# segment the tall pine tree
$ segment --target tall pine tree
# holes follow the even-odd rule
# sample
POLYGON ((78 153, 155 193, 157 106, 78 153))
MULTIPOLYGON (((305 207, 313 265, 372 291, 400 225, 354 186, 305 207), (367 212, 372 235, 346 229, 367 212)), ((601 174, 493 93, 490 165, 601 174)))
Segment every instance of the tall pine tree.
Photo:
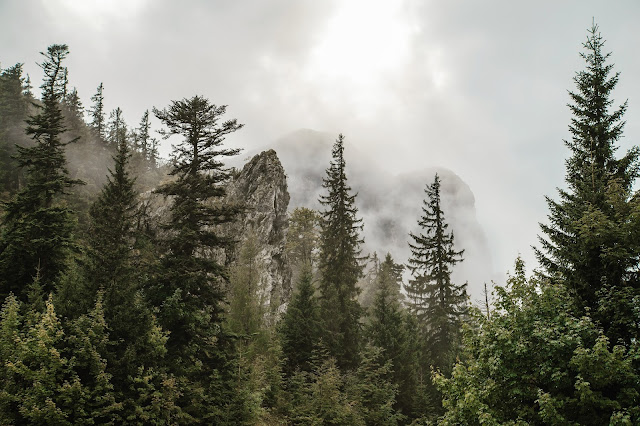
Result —
POLYGON ((344 137, 340 134, 332 149, 332 160, 323 180, 323 188, 328 192, 320 198, 320 203, 325 206, 321 220, 320 250, 319 269, 321 273, 320 289, 320 304, 324 333, 323 338, 331 356, 335 357, 340 368, 354 369, 358 364, 361 335, 360 319, 362 315, 362 309, 357 299, 359 290, 356 284, 361 276, 363 268, 360 256, 360 245, 363 241, 358 234, 362 227, 361 219, 357 219, 357 209, 355 205, 355 195, 351 195, 351 189, 347 182, 344 154, 344 137))
POLYGON ((633 192, 633 185, 640 172, 638 158, 640 151, 636 146, 620 158, 616 158, 617 142, 621 138, 625 123, 622 119, 628 102, 612 109, 613 101, 610 97, 619 80, 619 73, 612 74, 613 65, 607 63, 610 54, 603 51, 605 43, 595 23, 590 30, 581 55, 587 66, 574 77, 577 90, 570 93, 572 118, 569 128, 573 139, 565 142, 572 154, 566 161, 566 190, 559 189, 559 201, 546 197, 549 208, 549 224, 540 224, 545 237, 540 237, 541 248, 536 250, 537 257, 549 276, 558 279, 566 285, 580 307, 601 323, 612 343, 624 342, 628 344, 637 337, 640 326, 636 311, 637 302, 640 297, 640 281, 638 266, 640 259, 640 200, 637 192, 633 192))
POLYGON ((417 417, 422 414, 414 402, 417 391, 419 370, 418 357, 419 352, 418 337, 411 326, 411 318, 402 306, 402 296, 400 292, 402 277, 403 266, 395 263, 389 252, 378 268, 374 299, 369 310, 370 321, 365 332, 369 341, 373 346, 381 348, 383 352, 379 355, 385 362, 390 362, 393 367, 389 374, 392 381, 398 388, 398 397, 394 407, 406 415, 417 417))
POLYGON ((224 183, 230 178, 230 171, 223 166, 222 159, 237 154, 240 150, 221 147, 225 137, 243 127, 234 119, 222 121, 227 106, 216 106, 203 97, 197 96, 173 102, 164 110, 153 109, 155 114, 167 128, 163 134, 183 136, 183 141, 174 148, 173 168, 170 173, 175 179, 158 188, 158 192, 172 198, 169 221, 166 227, 165 253, 161 260, 159 273, 147 294, 159 309, 160 324, 170 332, 167 357, 172 369, 189 380, 183 402, 189 413, 206 421, 208 413, 214 413, 214 407, 226 404, 221 381, 225 366, 224 339, 221 329, 225 283, 227 279, 226 268, 204 252, 228 247, 232 242, 231 238, 222 236, 217 226, 235 220, 239 209, 217 203, 225 194, 224 183))
POLYGON ((104 140, 106 135, 105 122, 104 104, 103 87, 103 82, 98 87, 95 95, 90 98, 94 103, 89 112, 91 120, 91 124, 99 140, 104 140))
POLYGON ((27 120, 27 134, 33 138, 35 145, 30 147, 18 147, 17 159, 20 167, 27 168, 27 185, 9 202, 5 204, 6 213, 3 219, 4 232, 0 241, 0 297, 13 292, 23 301, 26 297, 25 288, 38 273, 45 295, 53 290, 54 282, 66 268, 70 250, 75 246, 72 233, 74 224, 70 210, 60 202, 60 197, 70 187, 81 182, 70 178, 66 165, 65 146, 70 142, 64 142, 62 136, 66 130, 60 105, 65 68, 61 65, 68 53, 67 45, 52 45, 42 54, 45 58, 41 66, 45 75, 42 87, 42 103, 37 105, 38 112, 27 120))
POLYGON ((408 267, 413 276, 406 288, 410 310, 417 316, 425 334, 426 351, 429 353, 431 364, 443 370, 450 368, 454 360, 454 353, 461 329, 461 321, 466 311, 467 299, 466 284, 456 285, 451 280, 452 268, 462 260, 463 251, 455 251, 453 233, 447 233, 447 225, 441 206, 440 192, 441 184, 440 177, 436 174, 433 183, 425 189, 428 198, 423 201, 422 215, 418 223, 422 231, 418 234, 410 233, 413 242, 409 244, 412 252, 408 267))
POLYGON ((319 348, 320 326, 317 302, 314 294, 315 290, 312 282, 313 278, 310 264, 303 267, 297 289, 279 326, 279 332, 282 342, 282 351, 286 358, 284 362, 284 372, 290 376, 297 370, 310 372, 312 368, 314 352, 319 348))

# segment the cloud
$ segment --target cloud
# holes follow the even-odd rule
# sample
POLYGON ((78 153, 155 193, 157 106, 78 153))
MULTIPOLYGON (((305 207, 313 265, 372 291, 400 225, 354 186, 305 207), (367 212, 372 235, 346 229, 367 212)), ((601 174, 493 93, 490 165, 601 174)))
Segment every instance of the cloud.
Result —
POLYGON ((37 67, 38 53, 53 43, 68 43, 71 51, 68 61, 71 84, 77 86, 86 107, 99 82, 104 82, 106 110, 121 106, 129 124, 136 124, 146 108, 167 106, 171 100, 201 94, 218 104, 229 104, 228 115, 247 125, 227 141, 230 145, 251 148, 262 146, 297 128, 311 128, 336 134, 342 131, 357 148, 379 161, 390 174, 444 166, 459 175, 475 194, 478 219, 484 228, 498 270, 509 269, 519 251, 530 262, 534 260, 529 245, 536 244, 537 222, 544 221, 547 209, 542 196, 555 194, 555 187, 563 185, 565 149, 561 140, 568 137, 569 112, 566 106, 574 72, 584 66, 578 54, 593 16, 601 28, 622 78, 614 96, 618 102, 630 100, 622 152, 640 139, 640 72, 638 56, 640 3, 630 0, 617 2, 581 1, 520 3, 506 0, 481 2, 403 0, 383 1, 342 0, 198 1, 139 0, 114 9, 111 2, 96 0, 90 2, 13 0, 0 2, 0 60, 4 66, 23 61, 36 87, 41 74, 37 67))

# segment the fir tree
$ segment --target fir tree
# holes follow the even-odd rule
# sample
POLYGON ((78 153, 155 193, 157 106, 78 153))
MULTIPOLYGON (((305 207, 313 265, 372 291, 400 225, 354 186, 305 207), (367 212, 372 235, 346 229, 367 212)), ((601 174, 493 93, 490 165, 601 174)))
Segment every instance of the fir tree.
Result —
POLYGON ((351 195, 351 188, 347 185, 346 168, 344 157, 344 137, 340 134, 332 149, 332 160, 323 180, 323 187, 328 193, 320 197, 320 202, 327 209, 322 213, 321 224, 319 267, 321 274, 320 287, 320 305, 324 334, 323 338, 331 356, 335 357, 339 368, 355 368, 358 363, 361 334, 360 320, 362 313, 362 309, 357 300, 359 290, 356 284, 361 276, 363 268, 360 256, 360 245, 363 241, 358 234, 362 228, 361 219, 357 219, 357 209, 355 205, 355 195, 351 195))
POLYGON ((17 190, 20 177, 19 169, 14 157, 16 150, 15 144, 19 141, 17 133, 23 133, 22 124, 27 116, 28 106, 28 98, 22 93, 24 82, 22 75, 22 64, 17 64, 1 71, 0 76, 0 200, 6 199, 9 195, 17 190))
POLYGON ((412 252, 408 267, 413 276, 406 288, 410 310, 417 316, 425 334, 425 344, 433 366, 446 370, 452 365, 455 346, 461 327, 462 318, 466 311, 467 298, 466 283, 458 286, 451 281, 452 267, 462 260, 463 251, 454 250, 454 233, 447 233, 448 226, 441 208, 440 197, 441 182, 437 173, 433 183, 425 189, 428 199, 424 200, 422 209, 423 213, 418 223, 421 229, 419 234, 410 233, 413 242, 409 244, 412 252))
POLYGON ((91 207, 90 212, 92 223, 89 239, 91 249, 92 267, 91 277, 94 282, 94 292, 101 287, 107 291, 107 301, 111 298, 110 292, 120 293, 111 287, 131 276, 131 250, 135 237, 134 233, 136 223, 137 195, 134 189, 135 180, 128 171, 128 165, 131 154, 125 138, 119 138, 117 146, 117 152, 113 158, 114 166, 113 170, 109 170, 108 180, 99 197, 91 207))
POLYGON ((75 130, 79 130, 83 127, 84 123, 83 118, 84 113, 84 109, 76 88, 74 87, 69 93, 64 101, 64 103, 70 115, 71 127, 75 130))
POLYGON ((151 367, 158 363, 149 356, 154 351, 151 347, 152 334, 156 333, 155 320, 140 293, 140 286, 142 271, 136 270, 135 260, 133 251, 136 244, 137 202, 137 195, 134 189, 135 180, 128 171, 128 165, 131 154, 125 137, 119 139, 117 152, 114 158, 114 166, 99 197, 91 207, 90 212, 92 221, 89 236, 89 263, 86 281, 90 288, 83 294, 93 300, 99 291, 103 293, 104 315, 110 327, 113 342, 106 353, 110 371, 114 377, 114 384, 122 390, 131 378, 135 376, 140 367, 151 367))
POLYGON ((320 333, 320 325, 317 302, 314 295, 315 290, 312 283, 312 275, 309 265, 302 272, 296 293, 291 300, 280 325, 279 330, 282 341, 282 351, 286 358, 284 362, 284 372, 290 375, 297 370, 311 372, 314 351, 318 349, 320 333))
POLYGON ((390 254, 387 254, 384 261, 380 265, 376 284, 374 299, 369 311, 370 320, 366 330, 366 335, 370 344, 383 350, 379 356, 386 362, 390 362, 393 368, 388 374, 391 380, 397 387, 398 397, 394 407, 406 415, 417 417, 422 414, 414 402, 417 391, 419 371, 418 356, 419 351, 418 336, 411 327, 409 315, 402 307, 402 297, 400 290, 402 279, 402 265, 396 264, 390 254))
POLYGON ((353 378, 354 382, 349 392, 357 402, 355 405, 365 425, 393 426, 404 421, 407 417, 396 410, 396 397, 398 393, 398 385, 392 381, 393 364, 385 355, 381 347, 367 346, 363 349, 362 360, 353 378))
POLYGON ((106 135, 105 128, 104 98, 103 95, 103 82, 98 87, 95 95, 90 98, 94 103, 89 112, 91 120, 91 125, 95 131, 96 135, 100 140, 104 140, 106 135))
POLYGON ((234 119, 221 122, 227 106, 216 106, 203 97, 195 97, 174 102, 165 110, 154 109, 154 113, 167 127, 164 135, 180 135, 185 139, 174 148, 174 166, 170 173, 175 179, 159 188, 157 192, 173 198, 167 226, 166 252, 162 258, 158 276, 151 285, 148 295, 159 309, 159 322, 169 333, 167 358, 175 372, 189 379, 188 395, 184 396, 190 413, 199 414, 206 421, 205 413, 213 413, 209 407, 227 403, 222 378, 230 357, 224 335, 220 330, 222 320, 224 289, 227 278, 227 270, 211 256, 205 256, 205 250, 220 249, 231 246, 232 240, 221 235, 217 226, 233 221, 239 209, 214 202, 225 195, 224 184, 230 175, 221 160, 225 157, 237 154, 240 150, 221 147, 225 136, 243 127, 234 119), (197 394, 202 387, 209 388, 204 399, 197 394))
POLYGON ((154 169, 157 167, 158 153, 157 140, 151 136, 150 132, 151 126, 149 119, 149 111, 146 110, 141 119, 136 135, 137 146, 140 151, 143 160, 149 168, 154 169))
POLYGON ((122 110, 118 107, 110 113, 109 121, 107 124, 107 131, 106 140, 109 146, 117 150, 121 142, 125 141, 126 144, 127 134, 127 126, 125 122, 123 117, 122 110))
POLYGON ((45 75, 42 87, 42 105, 38 105, 39 112, 28 119, 27 134, 34 139, 35 145, 31 147, 18 147, 17 159, 20 167, 26 168, 27 178, 26 186, 5 206, 6 212, 3 219, 4 233, 0 241, 0 297, 12 292, 25 301, 25 287, 31 283, 38 270, 45 295, 51 292, 55 281, 66 268, 70 250, 75 246, 72 235, 73 223, 70 210, 60 203, 59 199, 68 188, 81 182, 70 178, 66 167, 65 144, 61 137, 65 131, 64 120, 60 106, 61 93, 60 88, 64 70, 62 62, 68 53, 67 45, 51 45, 43 55, 45 59, 41 65, 45 75))
POLYGON ((569 93, 572 102, 569 106, 573 115, 569 129, 573 139, 565 142, 572 154, 566 161, 566 174, 567 190, 559 190, 559 202, 546 197, 550 212, 548 225, 540 224, 545 237, 540 237, 541 247, 535 251, 548 276, 559 279, 567 286, 580 308, 587 310, 601 323, 614 344, 620 339, 628 344, 637 337, 640 326, 635 310, 640 293, 640 279, 637 266, 640 259, 640 246, 637 236, 640 231, 640 200, 632 187, 639 174, 639 150, 636 146, 619 159, 614 156, 625 123, 622 119, 627 107, 627 101, 617 108, 611 109, 613 101, 610 97, 619 80, 619 73, 612 74, 613 65, 606 62, 611 54, 603 52, 604 42, 595 23, 590 30, 581 55, 587 64, 585 70, 578 72, 574 78, 578 90, 569 93))

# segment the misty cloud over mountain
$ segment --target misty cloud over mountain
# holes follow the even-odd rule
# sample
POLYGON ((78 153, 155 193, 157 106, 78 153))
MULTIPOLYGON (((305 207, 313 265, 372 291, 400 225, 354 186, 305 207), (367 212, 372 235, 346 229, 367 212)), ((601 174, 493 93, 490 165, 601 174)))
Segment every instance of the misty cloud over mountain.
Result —
MULTIPOLYGON (((349 136, 345 135, 345 156, 347 164, 347 177, 353 191, 358 193, 356 204, 364 223, 364 253, 378 252, 380 258, 389 251, 397 262, 406 263, 411 253, 408 245, 409 231, 420 232, 417 223, 420 213, 426 185, 433 182, 434 176, 437 172, 442 180, 442 203, 447 222, 454 233, 457 249, 465 249, 464 261, 455 267, 453 278, 458 283, 468 281, 468 290, 473 301, 480 298, 484 283, 496 280, 486 235, 476 218, 475 197, 470 187, 454 172, 445 168, 429 167, 393 175, 385 171, 383 167, 375 162, 367 152, 349 143, 349 136)), ((337 135, 306 129, 290 133, 267 146, 276 151, 288 176, 288 185, 291 198, 289 208, 302 207, 323 209, 318 200, 323 191, 322 180, 331 159, 331 147, 337 135)), ((249 158, 257 152, 249 152, 241 157, 249 158)))

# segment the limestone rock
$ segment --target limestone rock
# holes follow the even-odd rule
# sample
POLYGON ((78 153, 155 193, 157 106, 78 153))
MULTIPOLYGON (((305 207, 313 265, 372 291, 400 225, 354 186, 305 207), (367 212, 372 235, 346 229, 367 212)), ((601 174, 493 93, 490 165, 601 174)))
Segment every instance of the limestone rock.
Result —
MULTIPOLYGON (((227 202, 245 206, 245 211, 241 218, 230 226, 231 235, 237 235, 241 241, 251 236, 255 237, 259 251, 257 262, 264 268, 261 285, 263 293, 261 299, 267 301, 270 307, 280 312, 284 310, 291 294, 291 271, 285 247, 288 226, 287 213, 290 197, 288 192, 285 172, 275 151, 269 150, 256 155, 246 164, 230 183, 227 189, 227 202)), ((228 260, 232 262, 234 255, 230 255, 228 260)))

